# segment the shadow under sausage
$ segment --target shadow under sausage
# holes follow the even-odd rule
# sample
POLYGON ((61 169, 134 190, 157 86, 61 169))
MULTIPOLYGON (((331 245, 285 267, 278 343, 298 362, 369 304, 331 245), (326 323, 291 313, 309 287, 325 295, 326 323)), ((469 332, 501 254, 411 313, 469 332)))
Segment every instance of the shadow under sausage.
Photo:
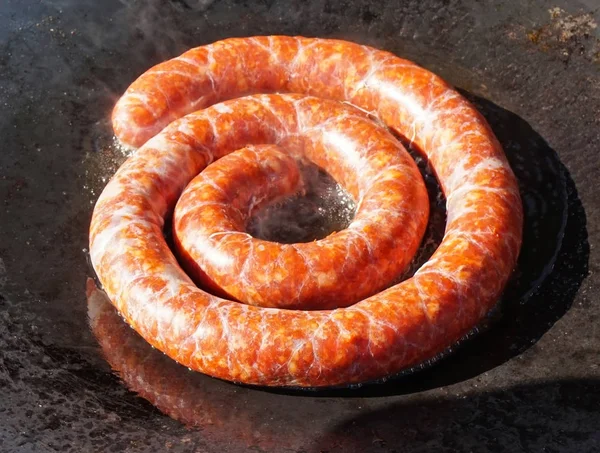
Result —
POLYGON ((587 275, 590 249, 588 241, 585 212, 572 179, 556 153, 523 119, 489 101, 463 91, 463 95, 471 101, 487 119, 500 142, 518 179, 525 215, 522 247, 517 267, 498 305, 471 339, 467 340, 451 355, 403 382, 389 383, 390 391, 395 387, 403 393, 444 386, 471 378, 498 366, 531 347, 568 311, 582 282, 587 275))
POLYGON ((567 379, 545 382, 541 382, 490 391, 479 392, 463 396, 458 395, 440 398, 408 396, 381 403, 374 410, 365 410, 356 417, 351 416, 327 430, 327 434, 312 441, 305 451, 358 453, 367 452, 510 452, 558 451, 565 452, 597 452, 599 438, 597 427, 600 422, 600 381, 593 379, 567 379))

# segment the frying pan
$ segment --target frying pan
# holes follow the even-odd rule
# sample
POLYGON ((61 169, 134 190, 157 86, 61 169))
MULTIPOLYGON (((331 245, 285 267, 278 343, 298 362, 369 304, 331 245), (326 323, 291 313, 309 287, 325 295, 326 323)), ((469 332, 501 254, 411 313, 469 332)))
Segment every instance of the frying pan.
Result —
POLYGON ((600 170, 600 5, 597 0, 520 1, 442 0, 369 1, 129 0, 3 0, 0 4, 0 384, 0 452, 94 451, 258 452, 425 452, 464 451, 591 452, 600 450, 600 310, 598 266, 600 208, 595 191, 600 170), (187 371, 148 346, 123 324, 100 295, 86 303, 87 234, 92 207, 106 181, 124 159, 124 151, 114 144, 108 119, 112 106, 131 81, 152 65, 193 47, 231 36, 282 34, 343 38, 385 49, 434 71, 461 90, 483 112, 500 140, 518 177, 526 212, 525 239, 519 264, 498 308, 473 337, 431 366, 388 381, 358 388, 312 392, 277 391, 238 386, 187 371), (87 314, 103 313, 108 321, 93 333, 87 314))

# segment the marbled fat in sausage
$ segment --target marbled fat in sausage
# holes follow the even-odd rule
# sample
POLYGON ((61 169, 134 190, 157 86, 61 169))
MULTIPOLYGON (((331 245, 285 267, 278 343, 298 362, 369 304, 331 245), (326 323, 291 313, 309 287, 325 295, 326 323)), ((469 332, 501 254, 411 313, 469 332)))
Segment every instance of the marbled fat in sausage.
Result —
MULTIPOLYGON (((215 377, 252 384, 279 386, 325 386, 356 383, 387 376, 434 357, 475 327, 496 302, 515 266, 522 238, 522 208, 517 183, 499 143, 478 111, 439 77, 413 63, 383 51, 345 41, 277 36, 229 39, 195 49, 149 70, 133 83, 114 108, 113 123, 116 134, 125 143, 144 146, 119 169, 101 195, 95 207, 90 230, 90 249, 93 265, 110 299, 131 326, 150 343, 182 364, 215 377), (413 141, 424 153, 434 170, 447 199, 447 224, 444 239, 430 260, 411 278, 348 307, 331 310, 305 311, 257 307, 220 298, 197 288, 180 267, 161 235, 166 213, 173 208, 181 191, 197 173, 220 155, 214 150, 231 151, 252 144, 278 143, 266 129, 250 129, 234 115, 221 115, 222 123, 212 122, 205 110, 171 123, 177 118, 211 104, 259 91, 287 91, 348 102, 374 115, 395 132, 413 141)), ((238 101, 248 109, 257 104, 253 97, 238 101)))

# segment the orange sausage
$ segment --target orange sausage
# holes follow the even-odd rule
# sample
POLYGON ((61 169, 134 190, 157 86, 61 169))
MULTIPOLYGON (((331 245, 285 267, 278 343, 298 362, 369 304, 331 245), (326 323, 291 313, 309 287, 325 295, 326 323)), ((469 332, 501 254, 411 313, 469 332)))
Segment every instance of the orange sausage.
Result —
MULTIPOLYGON (((110 299, 131 326, 152 345, 188 367, 219 378, 258 385, 318 387, 362 382, 394 374, 436 356, 473 329, 495 304, 516 264, 522 237, 522 207, 516 180, 491 129, 474 107, 435 74, 389 53, 345 41, 282 37, 233 38, 188 51, 179 57, 154 67, 134 82, 114 108, 113 123, 117 136, 126 143, 142 146, 118 171, 105 188, 94 209, 90 232, 91 261, 110 299), (258 307, 219 298, 197 288, 179 266, 162 235, 164 219, 187 184, 214 159, 250 144, 278 143, 278 135, 268 128, 248 128, 236 111, 227 113, 230 104, 218 104, 170 123, 185 114, 216 102, 259 91, 288 91, 349 102, 374 115, 395 132, 413 141, 430 161, 447 199, 447 224, 444 239, 431 259, 411 278, 343 309, 311 311, 289 310, 258 307)), ((252 97, 234 101, 247 115, 254 110, 268 117, 267 124, 276 124, 277 116, 264 110, 265 104, 252 97)))

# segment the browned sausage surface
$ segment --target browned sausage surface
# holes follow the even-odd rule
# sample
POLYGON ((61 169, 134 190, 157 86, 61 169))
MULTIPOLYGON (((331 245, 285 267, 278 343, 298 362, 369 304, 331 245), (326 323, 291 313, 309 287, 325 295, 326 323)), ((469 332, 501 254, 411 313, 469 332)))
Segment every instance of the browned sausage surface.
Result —
MULTIPOLYGON (((195 49, 151 69, 131 85, 114 110, 113 123, 118 137, 126 143, 143 146, 119 169, 98 200, 92 220, 90 235, 92 261, 107 294, 124 317, 148 342, 190 368, 228 380, 265 385, 320 386, 355 383, 387 376, 436 356, 474 328, 496 302, 516 262, 522 236, 522 208, 516 181, 498 142, 479 112, 441 79, 421 67, 386 52, 343 41, 285 37, 233 38, 195 49), (343 309, 311 311, 265 308, 222 299, 199 289, 183 271, 161 236, 165 215, 173 209, 184 187, 207 165, 226 154, 249 145, 269 143, 293 147, 294 139, 283 143, 271 127, 282 115, 270 111, 279 98, 291 101, 299 115, 295 124, 326 113, 319 109, 302 110, 303 102, 292 96, 275 95, 244 98, 210 107, 170 123, 183 115, 222 100, 258 91, 287 91, 347 101, 378 117, 383 123, 421 148, 435 171, 447 199, 448 220, 444 239, 432 258, 409 279, 343 309), (259 119, 248 128, 247 118, 253 111, 259 119)), ((342 168, 336 179, 358 173, 352 168, 342 168)))

